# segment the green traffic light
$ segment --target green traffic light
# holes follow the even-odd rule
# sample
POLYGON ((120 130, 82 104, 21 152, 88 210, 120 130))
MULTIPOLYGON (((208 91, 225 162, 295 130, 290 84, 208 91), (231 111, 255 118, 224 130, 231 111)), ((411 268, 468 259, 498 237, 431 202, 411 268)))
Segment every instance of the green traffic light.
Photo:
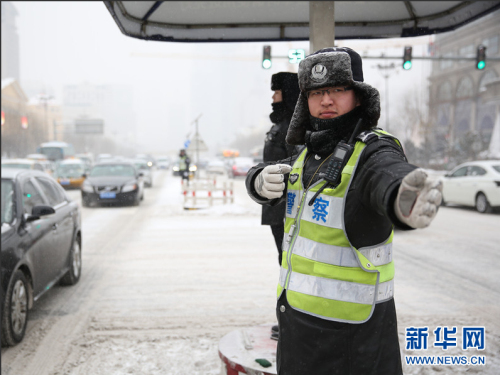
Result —
POLYGON ((267 59, 265 59, 264 61, 263 59, 262 65, 264 69, 269 69, 271 68, 272 64, 271 60, 267 59))
POLYGON ((407 70, 411 69, 412 65, 411 61, 406 61, 405 63, 404 61, 403 67, 406 71, 407 70))
POLYGON ((481 70, 485 68, 486 64, 485 61, 479 61, 477 64, 477 68, 481 70))

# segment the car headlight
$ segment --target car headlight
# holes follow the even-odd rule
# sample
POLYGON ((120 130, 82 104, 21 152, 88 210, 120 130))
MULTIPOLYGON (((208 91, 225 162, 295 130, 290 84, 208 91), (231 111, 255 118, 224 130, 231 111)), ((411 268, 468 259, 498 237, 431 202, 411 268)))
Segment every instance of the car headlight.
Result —
POLYGON ((147 165, 150 167, 154 166, 153 165, 153 164, 150 160, 148 163, 147 161, 147 165))
POLYGON ((133 191, 137 189, 137 184, 133 183, 132 184, 128 184, 124 185, 121 191, 124 193, 133 191))
POLYGON ((197 170, 197 166, 193 165, 195 166, 190 166, 189 169, 189 171, 193 172, 197 170))
POLYGON ((92 185, 86 180, 85 180, 82 185, 81 189, 86 192, 91 193, 94 191, 92 185))
POLYGON ((177 171, 175 172, 179 171, 179 167, 178 166, 174 166, 173 169, 173 171, 177 171))

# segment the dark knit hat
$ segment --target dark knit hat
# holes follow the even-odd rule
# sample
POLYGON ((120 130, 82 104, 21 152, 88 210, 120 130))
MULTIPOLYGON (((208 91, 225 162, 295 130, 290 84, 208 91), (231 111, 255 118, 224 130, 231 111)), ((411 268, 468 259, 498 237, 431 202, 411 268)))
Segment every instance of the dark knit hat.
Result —
POLYGON ((332 47, 322 49, 308 56, 300 62, 298 75, 299 85, 301 93, 299 96, 286 138, 287 143, 295 145, 304 144, 306 130, 310 130, 310 115, 306 93, 311 90, 321 88, 348 85, 352 87, 359 101, 362 111, 363 125, 362 130, 367 130, 376 126, 380 115, 380 99, 378 90, 363 82, 362 59, 358 53, 347 47, 332 47))
POLYGON ((300 92, 298 81, 298 73, 280 72, 272 75, 271 84, 271 90, 275 91, 281 89, 283 101, 288 109, 292 112, 294 111, 300 92))

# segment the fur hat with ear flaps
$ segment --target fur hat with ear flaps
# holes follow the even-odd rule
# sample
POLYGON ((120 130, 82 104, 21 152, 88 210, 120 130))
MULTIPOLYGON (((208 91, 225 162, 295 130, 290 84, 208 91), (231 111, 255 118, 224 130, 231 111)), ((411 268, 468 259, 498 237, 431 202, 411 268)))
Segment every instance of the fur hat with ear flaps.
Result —
POLYGON ((293 145, 301 145, 305 143, 305 135, 307 130, 313 130, 310 124, 310 115, 306 93, 311 90, 325 87, 346 86, 351 86, 360 102, 361 116, 363 120, 361 131, 367 130, 376 126, 380 115, 380 98, 378 90, 363 82, 362 60, 359 54, 347 47, 333 47, 322 49, 308 56, 300 62, 298 74, 300 93, 288 131, 286 138, 287 143, 293 145))

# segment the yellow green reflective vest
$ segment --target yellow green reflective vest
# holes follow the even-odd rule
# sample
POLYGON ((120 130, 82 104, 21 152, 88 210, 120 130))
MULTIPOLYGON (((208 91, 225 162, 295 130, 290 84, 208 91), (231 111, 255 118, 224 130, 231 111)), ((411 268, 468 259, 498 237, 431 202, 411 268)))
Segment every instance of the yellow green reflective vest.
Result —
POLYGON ((187 165, 186 161, 187 157, 186 156, 182 156, 181 158, 180 156, 179 163, 179 170, 183 171, 187 169, 187 165))
MULTIPOLYGON (((353 153, 342 171, 340 184, 334 189, 326 188, 317 196, 312 207, 308 204, 317 191, 327 182, 321 179, 304 191, 302 175, 307 149, 302 152, 294 164, 288 181, 286 203, 285 232, 283 243, 283 258, 277 291, 278 299, 286 289, 286 298, 291 307, 299 311, 327 320, 351 323, 364 323, 371 317, 375 304, 389 300, 393 297, 394 263, 392 257, 393 230, 384 242, 357 249, 352 244, 346 234, 344 218, 346 195, 357 167, 358 162, 366 145, 362 140, 357 140, 353 153)), ((373 130, 358 138, 366 140, 368 136, 391 137, 400 145, 398 140, 388 133, 380 130, 373 130)))

